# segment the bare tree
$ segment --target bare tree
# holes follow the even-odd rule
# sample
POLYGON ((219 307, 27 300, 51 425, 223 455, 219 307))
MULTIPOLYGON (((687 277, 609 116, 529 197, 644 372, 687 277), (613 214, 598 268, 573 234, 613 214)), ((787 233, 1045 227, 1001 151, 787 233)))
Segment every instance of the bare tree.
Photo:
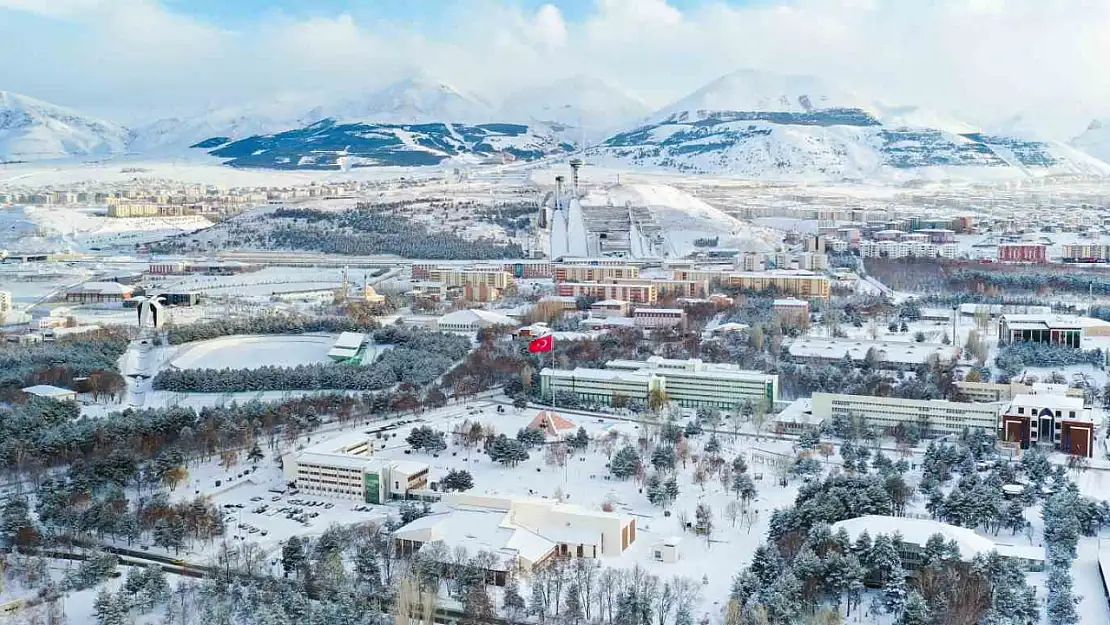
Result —
POLYGON ((735 527, 738 518, 741 512, 743 505, 737 500, 731 500, 727 505, 725 511, 725 516, 729 521, 731 526, 735 527))

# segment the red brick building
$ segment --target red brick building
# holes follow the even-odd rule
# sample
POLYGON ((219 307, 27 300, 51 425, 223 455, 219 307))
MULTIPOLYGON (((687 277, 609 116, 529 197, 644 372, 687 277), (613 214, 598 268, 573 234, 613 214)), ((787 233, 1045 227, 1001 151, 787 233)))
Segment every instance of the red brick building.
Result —
POLYGON ((1003 243, 998 246, 998 261, 1009 263, 1047 263, 1047 246, 1037 243, 1003 243))

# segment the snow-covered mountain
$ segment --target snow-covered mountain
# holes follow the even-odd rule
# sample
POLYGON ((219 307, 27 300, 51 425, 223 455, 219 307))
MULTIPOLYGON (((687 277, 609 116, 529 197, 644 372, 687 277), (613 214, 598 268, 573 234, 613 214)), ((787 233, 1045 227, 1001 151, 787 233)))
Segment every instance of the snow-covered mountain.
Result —
POLYGON ((12 92, 0 91, 0 161, 29 161, 88 156, 101 156, 124 152, 130 139, 130 132, 120 125, 84 115, 76 111, 12 92))
POLYGON ((531 160, 572 150, 573 146, 562 142, 545 129, 535 129, 525 125, 497 123, 472 125, 444 123, 409 124, 345 123, 328 118, 308 126, 271 134, 254 136, 213 147, 209 154, 224 159, 229 166, 286 169, 338 169, 341 156, 353 167, 380 166, 423 166, 438 165, 451 158, 474 162, 489 158, 531 160))
POLYGON ((130 147, 132 152, 147 155, 157 155, 183 151, 202 142, 204 147, 213 147, 255 135, 268 134, 304 126, 324 118, 321 107, 302 96, 287 96, 273 101, 248 104, 243 106, 216 108, 197 115, 164 118, 135 128, 135 137, 130 147))
POLYGON ((584 134, 587 140, 604 138, 606 134, 638 122, 647 117, 651 111, 644 102, 604 81, 590 76, 579 75, 557 81, 547 85, 525 89, 513 94, 502 103, 499 113, 499 119, 527 122, 540 122, 558 130, 565 129, 566 139, 579 142, 584 134))
POLYGON ((393 124, 415 124, 437 122, 466 123, 479 123, 495 121, 494 107, 481 97, 461 91, 443 82, 423 77, 411 77, 358 98, 350 99, 333 106, 325 105, 321 110, 322 116, 344 122, 384 123, 393 124))
POLYGON ((779 75, 745 70, 724 76, 653 115, 650 122, 613 136, 586 151, 590 161, 599 165, 768 179, 893 181, 922 178, 993 179, 1063 173, 1110 175, 1110 166, 1059 142, 1032 141, 982 133, 970 126, 915 107, 883 107, 864 97, 831 87, 815 77, 779 75))
POLYGON ((1071 142, 1072 146, 1096 158, 1110 163, 1110 118, 1102 120, 1093 120, 1084 132, 1071 142))

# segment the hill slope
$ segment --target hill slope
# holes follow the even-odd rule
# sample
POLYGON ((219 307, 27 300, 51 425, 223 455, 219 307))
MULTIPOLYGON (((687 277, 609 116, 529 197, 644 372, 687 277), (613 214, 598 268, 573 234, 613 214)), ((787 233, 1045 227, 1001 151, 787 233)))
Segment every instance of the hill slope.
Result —
POLYGON ((1094 157, 1110 163, 1110 119, 1092 121, 1084 133, 1077 137, 1071 142, 1072 146, 1094 157))
POLYGON ((548 85, 526 89, 513 94, 502 103, 498 119, 536 122, 563 129, 569 141, 579 141, 584 134, 587 140, 604 138, 606 134, 646 118, 651 111, 642 101, 599 79, 580 75, 554 82, 548 85))
POLYGON ((0 161, 29 161, 87 156, 101 156, 124 152, 131 138, 129 131, 123 127, 113 123, 87 116, 75 111, 26 96, 6 91, 0 91, 0 161))
POLYGON ((352 166, 424 166, 437 165, 449 158, 476 159, 504 155, 523 160, 534 160, 547 155, 571 150, 572 146, 560 142, 549 134, 540 133, 525 125, 513 124, 490 124, 468 125, 441 123, 412 124, 346 123, 325 119, 309 126, 267 135, 254 136, 227 144, 210 151, 211 155, 226 159, 229 166, 287 169, 338 169, 338 152, 347 151, 352 166))
POLYGON ((972 127, 912 107, 892 108, 879 107, 858 96, 831 88, 815 78, 742 71, 721 78, 654 115, 651 122, 613 136, 586 152, 591 161, 603 165, 705 174, 733 175, 761 179, 870 180, 898 180, 920 178, 1007 178, 1063 173, 1110 175, 1110 166, 1059 143, 1024 140, 981 133, 972 127))

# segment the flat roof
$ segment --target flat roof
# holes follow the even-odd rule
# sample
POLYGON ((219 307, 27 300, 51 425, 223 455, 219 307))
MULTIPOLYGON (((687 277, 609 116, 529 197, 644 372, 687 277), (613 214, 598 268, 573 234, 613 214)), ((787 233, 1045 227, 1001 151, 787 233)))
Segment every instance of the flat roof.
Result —
POLYGON ((335 341, 334 346, 336 348, 360 348, 366 337, 365 333, 354 332, 342 332, 335 341))
POLYGON ((50 385, 34 385, 20 389, 25 393, 41 397, 54 397, 75 395, 77 391, 50 385))
POLYGON ((849 339, 827 339, 807 337, 794 340, 789 346, 789 354, 799 357, 815 357, 839 359, 849 354, 855 359, 863 359, 872 347, 879 352, 880 360, 888 362, 917 364, 925 362, 930 355, 935 354, 946 359, 956 357, 960 351, 957 346, 938 343, 923 343, 895 341, 876 341, 849 339))

